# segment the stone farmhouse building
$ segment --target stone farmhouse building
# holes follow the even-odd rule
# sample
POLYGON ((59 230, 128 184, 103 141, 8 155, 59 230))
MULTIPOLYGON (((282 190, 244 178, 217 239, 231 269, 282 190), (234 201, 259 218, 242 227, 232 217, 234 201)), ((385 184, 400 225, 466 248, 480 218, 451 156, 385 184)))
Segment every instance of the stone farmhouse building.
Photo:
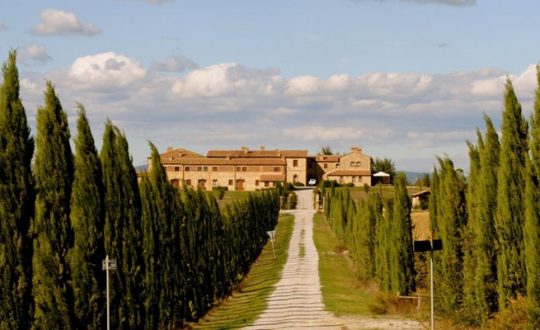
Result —
POLYGON ((184 184, 190 187, 205 190, 210 190, 214 187, 225 187, 229 190, 248 191, 273 187, 279 182, 288 182, 306 185, 310 179, 323 180, 335 180, 343 184, 352 183, 356 186, 371 185, 371 158, 363 154, 361 149, 357 147, 352 147, 350 152, 344 155, 323 155, 309 156, 307 150, 267 150, 263 146, 258 150, 252 150, 246 147, 236 150, 209 150, 206 156, 181 148, 174 149, 170 148, 160 155, 162 164, 165 168, 168 178, 174 186, 180 187, 184 184))

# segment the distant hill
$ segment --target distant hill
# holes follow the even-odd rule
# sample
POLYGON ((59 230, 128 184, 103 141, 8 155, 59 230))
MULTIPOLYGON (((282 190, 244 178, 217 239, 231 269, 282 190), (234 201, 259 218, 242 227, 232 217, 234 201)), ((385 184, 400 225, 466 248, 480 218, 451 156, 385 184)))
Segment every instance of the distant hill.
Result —
POLYGON ((139 165, 134 167, 137 173, 138 172, 146 172, 147 170, 147 164, 142 164, 144 165, 139 165))
POLYGON ((404 173, 405 173, 406 177, 407 177, 407 181, 410 183, 412 183, 416 182, 417 178, 418 178, 425 174, 427 172, 418 172, 404 171, 400 171, 404 173))

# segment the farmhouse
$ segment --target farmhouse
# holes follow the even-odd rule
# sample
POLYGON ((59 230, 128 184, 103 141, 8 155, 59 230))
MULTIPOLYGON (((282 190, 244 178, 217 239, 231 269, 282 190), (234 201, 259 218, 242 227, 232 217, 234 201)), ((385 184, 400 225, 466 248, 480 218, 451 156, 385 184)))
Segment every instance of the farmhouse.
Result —
POLYGON ((240 150, 209 150, 206 156, 181 148, 174 149, 170 148, 161 155, 161 161, 172 184, 178 187, 185 185, 203 190, 209 190, 215 187, 226 187, 230 190, 242 191, 246 190, 250 191, 273 187, 279 182, 289 182, 306 185, 309 179, 326 180, 335 180, 343 184, 351 183, 358 187, 371 182, 371 158, 363 154, 361 148, 353 147, 350 152, 344 155, 323 155, 309 156, 307 150, 267 150, 264 146, 256 151, 243 146, 240 150))

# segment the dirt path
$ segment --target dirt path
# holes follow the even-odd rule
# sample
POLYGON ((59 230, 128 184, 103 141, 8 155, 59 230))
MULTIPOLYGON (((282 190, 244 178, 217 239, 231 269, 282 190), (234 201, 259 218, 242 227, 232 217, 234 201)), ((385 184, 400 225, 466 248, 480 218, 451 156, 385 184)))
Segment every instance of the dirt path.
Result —
POLYGON ((318 254, 313 239, 313 195, 311 190, 299 190, 298 195, 298 201, 297 210, 290 212, 295 215, 295 225, 288 251, 288 259, 284 267, 280 281, 276 285, 276 289, 268 299, 268 306, 265 312, 250 326, 245 329, 292 329, 296 328, 313 329, 418 329, 422 327, 415 321, 397 319, 380 319, 348 317, 337 317, 326 311, 322 300, 321 287, 318 270, 318 254))

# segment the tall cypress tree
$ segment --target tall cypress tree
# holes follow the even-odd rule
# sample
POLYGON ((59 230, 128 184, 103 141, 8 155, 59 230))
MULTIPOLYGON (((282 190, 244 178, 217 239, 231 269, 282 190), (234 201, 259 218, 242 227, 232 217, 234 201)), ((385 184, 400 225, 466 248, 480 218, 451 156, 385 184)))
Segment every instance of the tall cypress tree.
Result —
POLYGON ((525 224, 524 228, 525 256, 527 275, 527 295, 528 315, 531 328, 540 328, 540 195, 539 191, 540 187, 540 66, 537 66, 537 81, 538 85, 534 105, 534 111, 531 118, 530 147, 530 160, 527 167, 527 174, 525 178, 525 224))
POLYGON ((73 238, 69 217, 70 209, 70 201, 73 173, 73 162, 69 139, 70 135, 67 118, 51 82, 47 82, 45 94, 45 105, 37 110, 37 118, 36 153, 33 170, 36 183, 36 214, 32 227, 34 252, 33 257, 33 293, 35 301, 34 326, 43 329, 72 329, 72 301, 69 284, 70 280, 68 254, 73 238))
POLYGON ((93 138, 84 107, 78 104, 79 118, 77 122, 77 136, 75 142, 76 155, 74 160, 75 170, 71 198, 71 222, 74 233, 74 245, 70 253, 70 262, 74 302, 73 306, 76 320, 75 328, 100 329, 104 328, 104 298, 103 294, 104 288, 103 274, 101 262, 104 257, 103 236, 103 222, 104 214, 102 194, 103 190, 101 164, 95 147, 93 138))
POLYGON ((19 78, 16 63, 16 51, 11 51, 7 62, 3 67, 3 84, 0 91, 0 221, 0 296, 0 329, 23 329, 29 327, 30 315, 32 302, 31 293, 31 266, 32 244, 28 232, 34 211, 34 196, 33 181, 31 171, 31 162, 34 146, 30 133, 24 108, 19 96, 19 78))
POLYGON ((410 218, 411 202, 406 187, 406 179, 404 173, 400 173, 396 176, 394 184, 395 190, 394 199, 394 203, 392 239, 392 247, 393 253, 391 253, 392 258, 391 263, 392 267, 391 272, 391 279, 393 291, 398 292, 405 295, 409 294, 415 290, 415 281, 414 258, 411 216, 410 218))
POLYGON ((486 129, 483 146, 479 151, 480 171, 477 191, 478 199, 478 207, 476 224, 473 228, 476 245, 474 252, 476 263, 474 283, 475 293, 475 301, 477 314, 481 323, 485 322, 493 312, 497 310, 497 277, 496 262, 497 256, 494 247, 496 243, 496 238, 494 222, 495 214, 497 206, 497 176, 499 164, 499 155, 500 151, 499 138, 491 119, 485 114, 484 119, 486 125, 486 129))
POLYGON ((111 294, 111 302, 114 313, 110 324, 115 328, 137 328, 142 325, 143 311, 140 294, 142 286, 141 233, 141 203, 136 174, 130 155, 126 138, 111 122, 107 121, 104 133, 101 155, 104 189, 105 227, 104 238, 105 253, 117 260, 117 269, 114 273, 111 294))
POLYGON ((444 248, 440 253, 436 254, 437 262, 441 266, 436 269, 436 276, 440 284, 436 289, 436 295, 437 303, 445 314, 450 315, 455 312, 462 302, 463 292, 463 279, 462 275, 463 265, 462 231, 466 223, 465 188, 464 178, 461 173, 455 170, 453 163, 450 159, 439 159, 440 169, 437 180, 437 190, 432 192, 436 195, 437 204, 436 209, 437 213, 434 233, 435 237, 439 236, 442 240, 444 248))
POLYGON ((481 172, 479 155, 483 148, 483 142, 481 133, 477 130, 478 140, 478 146, 468 141, 470 166, 469 175, 466 190, 467 213, 468 221, 463 233, 463 266, 465 270, 463 276, 463 305, 464 311, 461 313, 464 320, 474 324, 479 321, 475 289, 475 278, 477 262, 476 252, 478 248, 478 244, 476 236, 475 229, 478 225, 479 201, 480 197, 478 193, 481 172))
POLYGON ((177 293, 183 289, 178 286, 179 269, 177 265, 180 257, 178 238, 180 231, 179 221, 181 217, 178 206, 179 200, 174 187, 168 182, 166 174, 161 164, 159 153, 155 147, 150 143, 152 152, 149 178, 143 178, 141 184, 143 239, 143 256, 145 268, 144 291, 144 302, 146 313, 145 325, 147 329, 181 327, 182 320, 179 314, 181 307, 177 298, 177 293))
POLYGON ((508 80, 505 87, 503 119, 502 120, 502 138, 500 154, 500 164, 498 175, 496 225, 498 248, 497 269, 499 306, 502 308, 506 306, 507 301, 517 295, 525 293, 526 276, 523 237, 523 229, 525 212, 523 207, 526 160, 528 148, 527 134, 528 126, 522 115, 521 106, 515 94, 511 81, 508 80))

